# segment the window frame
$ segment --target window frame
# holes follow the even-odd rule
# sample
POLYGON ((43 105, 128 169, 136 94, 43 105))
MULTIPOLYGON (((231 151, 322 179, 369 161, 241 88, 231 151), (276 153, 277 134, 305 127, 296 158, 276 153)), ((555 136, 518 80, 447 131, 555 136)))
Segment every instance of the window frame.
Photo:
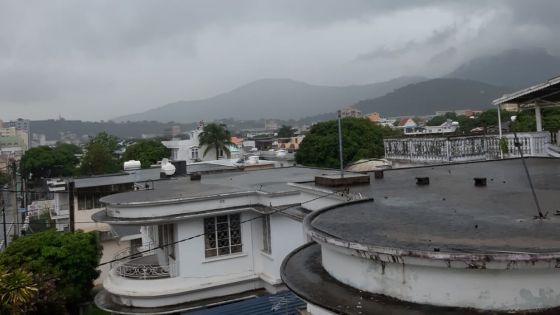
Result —
POLYGON ((241 213, 236 213, 234 214, 229 214, 203 218, 204 240, 204 255, 206 259, 214 258, 232 255, 241 254, 243 253, 243 245, 241 223, 241 213), (224 246, 220 246, 220 243, 227 244, 224 246))

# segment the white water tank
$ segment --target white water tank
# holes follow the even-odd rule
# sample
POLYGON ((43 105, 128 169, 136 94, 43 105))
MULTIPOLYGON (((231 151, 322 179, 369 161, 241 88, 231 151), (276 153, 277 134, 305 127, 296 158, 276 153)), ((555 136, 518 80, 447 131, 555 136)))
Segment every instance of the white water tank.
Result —
POLYGON ((169 162, 167 158, 163 158, 161 164, 161 172, 162 172, 167 176, 171 176, 175 174, 176 168, 173 164, 169 162))
POLYGON ((141 169, 141 162, 137 160, 131 160, 123 162, 125 163, 123 167, 125 171, 128 171, 141 169))

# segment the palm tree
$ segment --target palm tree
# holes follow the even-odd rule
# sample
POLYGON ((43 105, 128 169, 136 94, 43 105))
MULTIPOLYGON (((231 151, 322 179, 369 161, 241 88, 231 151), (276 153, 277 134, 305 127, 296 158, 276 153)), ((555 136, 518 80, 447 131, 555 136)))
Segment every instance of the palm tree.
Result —
POLYGON ((231 138, 231 134, 229 130, 227 130, 224 124, 210 123, 204 127, 203 131, 199 136, 199 144, 207 146, 203 153, 204 157, 211 149, 215 149, 216 153, 216 160, 219 159, 219 151, 221 150, 225 153, 228 158, 230 157, 230 151, 228 146, 232 144, 230 140, 231 138))
POLYGON ((29 272, 21 270, 16 270, 9 272, 0 269, 0 312, 2 309, 7 310, 13 314, 26 313, 25 308, 34 298, 38 291, 37 287, 33 283, 32 274, 29 272))

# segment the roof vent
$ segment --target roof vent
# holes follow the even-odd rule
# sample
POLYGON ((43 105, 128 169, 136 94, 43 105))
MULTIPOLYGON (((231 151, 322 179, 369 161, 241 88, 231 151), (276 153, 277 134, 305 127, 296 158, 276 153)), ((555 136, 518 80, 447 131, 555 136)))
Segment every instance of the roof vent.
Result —
POLYGON ((378 170, 374 171, 374 178, 376 179, 380 179, 384 178, 384 171, 382 170, 378 170))
POLYGON ((474 180, 474 185, 478 187, 482 187, 487 185, 487 178, 485 177, 475 177, 474 180))
POLYGON ((416 177, 416 184, 421 186, 428 185, 429 185, 430 181, 429 182, 429 177, 416 177))

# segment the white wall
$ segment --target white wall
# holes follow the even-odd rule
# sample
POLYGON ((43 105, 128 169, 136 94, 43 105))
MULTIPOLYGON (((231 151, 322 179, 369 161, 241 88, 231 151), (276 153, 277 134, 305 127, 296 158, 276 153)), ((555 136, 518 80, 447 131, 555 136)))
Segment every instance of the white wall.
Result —
MULTIPOLYGON (((248 272, 254 272, 252 237, 251 225, 245 222, 241 227, 243 251, 240 253, 224 256, 205 258, 205 254, 204 237, 199 237, 177 244, 176 254, 179 264, 178 269, 178 273, 181 278, 204 278, 226 276, 231 276, 237 274, 245 274, 248 272)), ((179 240, 203 233, 204 231, 203 222, 203 218, 197 218, 187 221, 181 222, 177 224, 177 236, 179 240)), ((241 213, 241 222, 255 216, 255 214, 248 212, 241 213)))

